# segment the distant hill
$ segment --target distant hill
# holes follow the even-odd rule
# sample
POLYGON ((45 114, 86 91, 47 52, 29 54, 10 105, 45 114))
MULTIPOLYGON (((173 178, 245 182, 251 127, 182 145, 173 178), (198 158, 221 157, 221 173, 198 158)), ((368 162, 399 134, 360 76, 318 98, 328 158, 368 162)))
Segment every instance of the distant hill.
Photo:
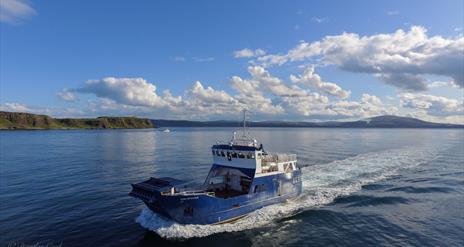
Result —
MULTIPOLYGON (((150 119, 131 117, 112 117, 84 118, 53 118, 49 116, 26 113, 0 111, 0 129, 87 129, 142 128, 169 127, 239 127, 243 124, 238 121, 228 121, 224 120, 210 121, 201 121, 150 119)), ((247 122, 247 126, 254 127, 311 127, 334 128, 464 128, 464 125, 434 123, 408 117, 390 116, 386 115, 355 121, 340 122, 338 121, 316 122, 288 121, 257 121, 247 122)))
POLYGON ((133 117, 109 117, 87 118, 78 119, 72 118, 57 119, 44 115, 40 115, 27 113, 9 112, 0 111, 0 129, 104 129, 111 128, 109 129, 118 128, 154 128, 153 124, 149 119, 145 119, 133 117))
MULTIPOLYGON (((384 116, 378 116, 362 120, 342 122, 336 121, 321 122, 275 121, 257 121, 247 122, 247 126, 254 127, 315 127, 338 128, 464 128, 464 125, 434 123, 408 117, 403 117, 386 115, 384 116)), ((239 127, 243 123, 236 121, 226 121, 222 120, 214 121, 198 121, 176 120, 153 119, 152 123, 159 127, 239 127)))

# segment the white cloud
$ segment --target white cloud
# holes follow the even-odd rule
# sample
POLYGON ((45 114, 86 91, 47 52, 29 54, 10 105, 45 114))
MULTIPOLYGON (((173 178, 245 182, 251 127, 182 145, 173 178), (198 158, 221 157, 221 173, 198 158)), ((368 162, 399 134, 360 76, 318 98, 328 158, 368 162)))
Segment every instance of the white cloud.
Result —
POLYGON ((451 99, 446 97, 424 94, 405 93, 400 95, 399 94, 400 102, 402 107, 414 109, 421 110, 425 111, 428 115, 435 116, 439 116, 464 115, 464 104, 462 100, 451 99))
POLYGON ((251 78, 249 79, 243 79, 237 76, 233 76, 230 81, 230 86, 240 94, 233 96, 238 100, 240 104, 252 111, 263 114, 283 114, 301 116, 311 116, 314 112, 324 116, 325 112, 321 112, 329 102, 327 97, 317 93, 309 92, 295 85, 291 86, 287 85, 283 80, 270 74, 265 68, 258 66, 251 66, 247 68, 251 78))
POLYGON ((251 66, 247 68, 251 78, 247 80, 241 78, 237 76, 232 77, 230 85, 241 94, 235 97, 245 104, 248 108, 252 107, 252 110, 258 111, 262 113, 273 114, 284 114, 304 116, 310 116, 314 114, 323 115, 329 115, 324 110, 329 101, 327 97, 317 93, 309 92, 296 86, 289 86, 282 80, 270 74, 265 68, 258 66, 251 66))
MULTIPOLYGON (((301 76, 290 76, 290 80, 301 85, 306 85, 328 94, 341 96, 330 98, 318 92, 313 92, 283 80, 273 75, 266 69, 260 66, 248 66, 249 78, 243 78, 236 76, 231 77, 229 85, 234 90, 235 94, 209 86, 204 86, 201 82, 197 81, 181 96, 172 95, 169 90, 164 90, 160 96, 156 92, 156 86, 142 78, 104 78, 100 80, 89 80, 81 88, 64 90, 79 93, 89 93, 97 96, 97 100, 90 103, 84 111, 92 115, 101 114, 134 115, 150 117, 156 116, 164 118, 205 119, 213 117, 230 119, 236 117, 242 108, 246 108, 265 119, 279 117, 279 119, 328 119, 365 118, 379 115, 420 114, 424 118, 437 120, 432 117, 440 116, 451 121, 458 121, 464 115, 462 101, 436 96, 420 94, 406 93, 398 95, 400 103, 391 99, 387 101, 397 105, 385 104, 377 96, 365 93, 359 100, 343 100, 345 92, 334 83, 324 82, 314 71, 314 66, 309 66, 301 76)), ((1 108, 31 110, 22 105, 10 105, 1 108)), ((61 110, 53 109, 52 112, 72 112, 61 110)), ((43 110, 31 109, 35 112, 47 113, 43 110)))
POLYGON ((78 100, 75 94, 72 90, 67 89, 63 89, 62 91, 56 93, 57 96, 61 99, 65 101, 70 101, 70 102, 78 100))
POLYGON ((260 88, 260 82, 255 80, 245 80, 237 76, 233 76, 230 81, 230 86, 238 92, 240 93, 235 97, 241 105, 251 111, 266 114, 277 114, 284 113, 284 109, 278 105, 274 105, 271 99, 264 96, 263 88, 260 88))
POLYGON ((460 87, 452 81, 433 81, 427 85, 429 89, 434 88, 436 88, 445 87, 458 89, 460 87))
POLYGON ((192 87, 188 90, 186 92, 185 96, 180 103, 173 107, 171 109, 177 112, 182 112, 186 114, 193 114, 197 116, 206 116, 219 115, 228 113, 235 114, 240 111, 238 101, 223 90, 217 90, 211 87, 205 87, 197 80, 192 87))
POLYGON ((85 116, 89 116, 91 113, 88 108, 84 110, 75 108, 65 108, 53 107, 55 108, 45 107, 29 106, 25 104, 19 103, 4 103, 0 105, 0 111, 18 112, 29 113, 37 114, 48 115, 55 117, 68 117, 85 116))
POLYGON ((26 1, 20 0, 1 0, 0 3, 0 21, 12 24, 16 24, 22 20, 27 18, 37 13, 26 1))
POLYGON ((308 117, 313 115, 318 116, 325 116, 336 115, 331 112, 327 111, 327 107, 329 104, 329 99, 325 96, 315 93, 307 92, 305 96, 295 97, 284 97, 280 99, 282 102, 281 104, 287 113, 308 117))
POLYGON ((224 91, 220 90, 216 90, 211 87, 204 88, 200 81, 196 81, 193 87, 188 91, 188 95, 192 98, 198 100, 203 104, 233 104, 235 101, 233 97, 232 97, 224 91))
POLYGON ((398 88, 413 91, 427 90, 423 76, 429 74, 451 77, 459 87, 464 87, 464 36, 447 38, 436 36, 429 37, 425 28, 418 26, 414 26, 407 32, 400 29, 393 33, 379 34, 368 36, 360 36, 354 33, 345 33, 334 36, 327 36, 321 40, 310 43, 302 42, 285 54, 271 54, 258 57, 256 61, 264 66, 279 65, 289 62, 294 62, 315 59, 320 59, 323 64, 336 66, 341 69, 352 72, 373 74, 388 84, 398 88))
POLYGON ((315 70, 314 65, 309 65, 305 70, 302 75, 298 77, 294 75, 290 75, 290 80, 295 83, 299 83, 307 86, 315 88, 327 94, 338 97, 344 99, 350 97, 350 91, 346 91, 336 84, 331 82, 324 82, 319 75, 314 72, 315 70))
POLYGON ((367 94, 363 94, 360 101, 341 101, 334 104, 329 108, 338 114, 350 117, 359 117, 363 118, 375 116, 380 115, 396 115, 399 111, 397 107, 393 106, 384 105, 382 101, 376 96, 367 94))
POLYGON ((164 100, 156 94, 156 86, 142 78, 120 78, 108 77, 98 80, 88 80, 83 87, 75 89, 76 92, 93 94, 99 97, 113 100, 116 102, 123 104, 137 106, 144 106, 161 107, 165 105, 164 100))
POLYGON ((35 111, 27 106, 28 105, 17 103, 5 103, 0 105, 0 109, 1 111, 18 112, 32 112, 35 111))
POLYGON ((434 116, 428 115, 426 111, 424 110, 412 110, 414 111, 405 114, 405 116, 410 117, 421 119, 425 121, 440 123, 462 124, 464 124, 464 115, 460 115, 440 116, 434 116))
POLYGON ((301 97, 307 95, 306 91, 303 90, 297 86, 289 86, 285 84, 282 80, 276 77, 271 75, 266 69, 260 66, 248 66, 248 71, 252 77, 253 80, 259 83, 261 89, 272 94, 276 96, 287 97, 301 97))
POLYGON ((427 89, 427 85, 425 81, 421 76, 413 74, 407 73, 394 73, 390 74, 376 74, 375 76, 387 84, 408 91, 422 91, 427 89))
POLYGON ((265 55, 265 51, 261 49, 252 50, 247 48, 244 49, 236 51, 234 51, 234 57, 237 58, 247 58, 259 56, 265 55))

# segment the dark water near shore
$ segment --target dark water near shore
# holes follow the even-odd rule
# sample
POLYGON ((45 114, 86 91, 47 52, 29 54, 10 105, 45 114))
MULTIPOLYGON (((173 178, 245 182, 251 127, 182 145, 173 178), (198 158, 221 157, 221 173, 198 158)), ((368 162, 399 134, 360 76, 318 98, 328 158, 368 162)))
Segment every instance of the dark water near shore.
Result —
POLYGON ((219 226, 180 226, 152 214, 137 200, 127 196, 131 183, 153 176, 169 176, 201 183, 210 168, 210 146, 220 139, 229 139, 232 128, 178 128, 169 133, 152 130, 0 131, 0 246, 11 244, 59 244, 69 246, 273 246, 464 246, 464 131, 452 129, 319 129, 251 128, 252 134, 262 141, 268 151, 297 153, 304 175, 304 194, 295 201, 262 209, 236 223, 219 226))

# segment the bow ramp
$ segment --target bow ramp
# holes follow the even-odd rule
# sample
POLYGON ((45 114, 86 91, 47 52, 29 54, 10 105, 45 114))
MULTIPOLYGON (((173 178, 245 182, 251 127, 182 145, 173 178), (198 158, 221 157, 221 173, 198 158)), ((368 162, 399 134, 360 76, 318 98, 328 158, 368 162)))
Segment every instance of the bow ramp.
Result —
POLYGON ((180 180, 173 178, 167 177, 157 178, 151 177, 147 180, 139 183, 131 184, 133 190, 128 194, 133 197, 138 198, 145 202, 153 202, 154 199, 159 196, 163 193, 168 193, 175 189, 175 187, 185 183, 185 181, 180 180))

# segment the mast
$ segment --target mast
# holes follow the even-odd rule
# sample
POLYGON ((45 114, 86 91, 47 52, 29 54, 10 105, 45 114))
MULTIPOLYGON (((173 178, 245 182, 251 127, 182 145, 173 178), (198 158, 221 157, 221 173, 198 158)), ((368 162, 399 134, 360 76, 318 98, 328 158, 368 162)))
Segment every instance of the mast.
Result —
POLYGON ((244 109, 243 110, 243 137, 246 137, 246 111, 248 110, 244 109))

